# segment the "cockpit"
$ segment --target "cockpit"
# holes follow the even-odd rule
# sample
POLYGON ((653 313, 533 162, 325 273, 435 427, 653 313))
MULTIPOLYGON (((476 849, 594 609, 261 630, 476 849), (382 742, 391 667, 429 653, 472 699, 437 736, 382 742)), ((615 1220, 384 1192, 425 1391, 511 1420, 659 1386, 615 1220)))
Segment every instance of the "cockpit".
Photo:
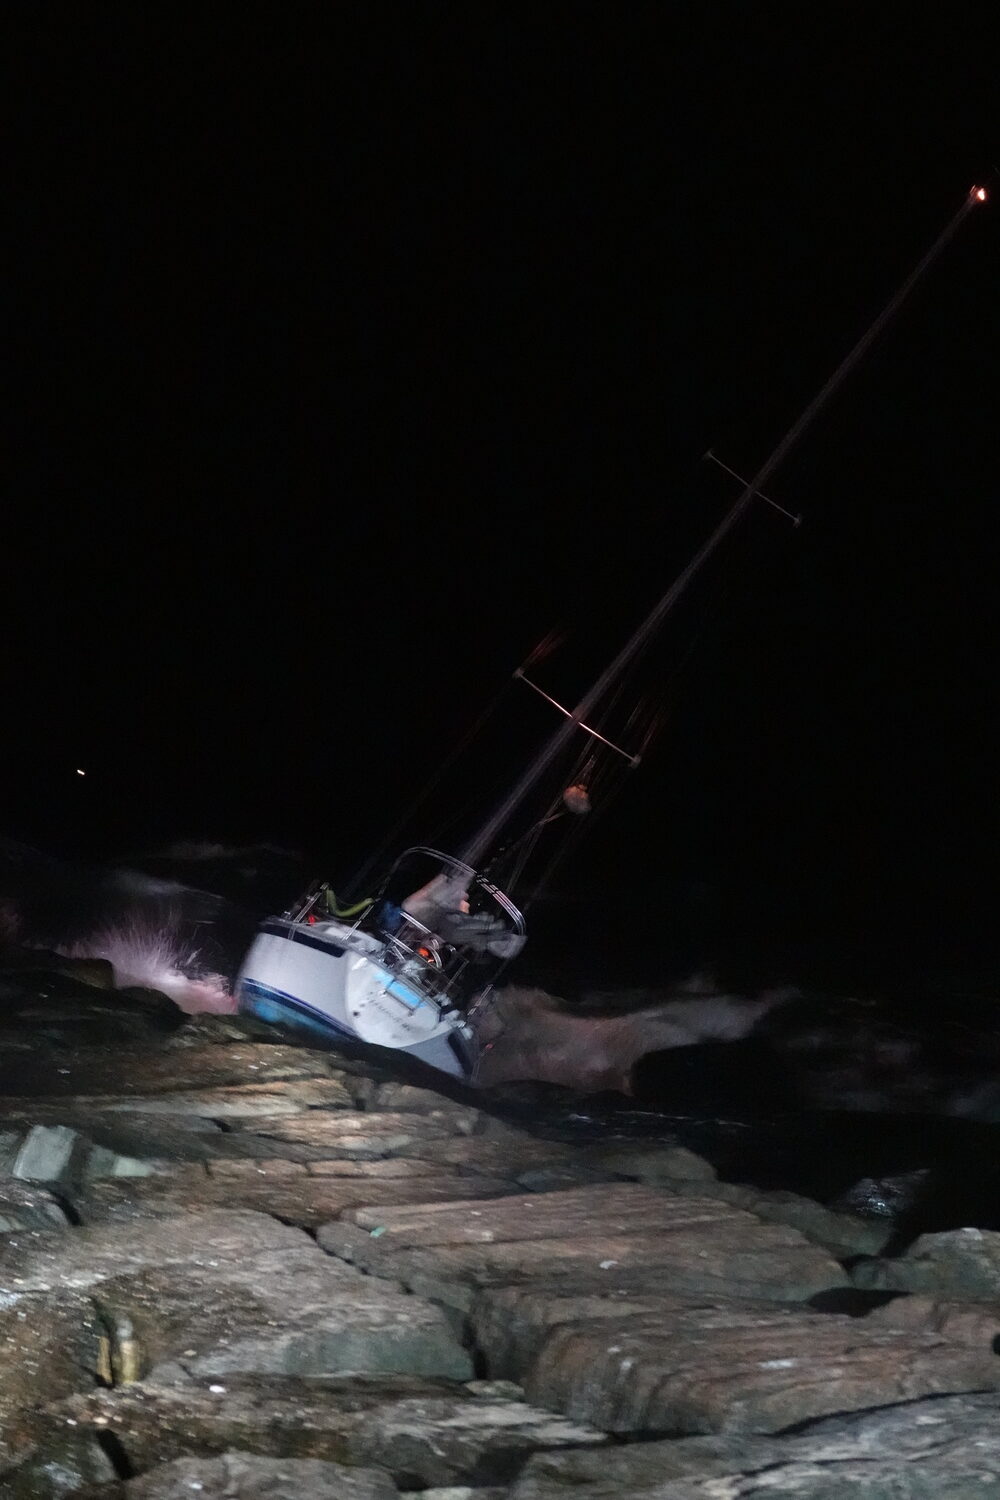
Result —
POLYGON ((520 953, 526 940, 524 917, 502 891, 461 861, 430 848, 419 845, 402 853, 372 894, 353 905, 341 904, 329 885, 314 886, 298 909, 289 914, 294 921, 314 927, 317 935, 348 926, 355 935, 352 945, 382 949, 383 957, 411 979, 425 977, 440 988, 457 990, 465 973, 473 966, 477 987, 493 982, 495 975, 482 972, 487 968, 497 970, 520 953))

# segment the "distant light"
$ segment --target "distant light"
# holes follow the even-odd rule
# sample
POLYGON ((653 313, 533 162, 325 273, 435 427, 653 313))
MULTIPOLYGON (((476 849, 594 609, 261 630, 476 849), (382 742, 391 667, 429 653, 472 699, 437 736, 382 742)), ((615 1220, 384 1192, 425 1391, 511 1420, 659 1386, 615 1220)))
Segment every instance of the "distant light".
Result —
POLYGON ((79 776, 85 776, 86 772, 83 769, 77 768, 75 773, 79 776))
POLYGON ((985 202, 987 198, 987 193, 984 187, 973 188, 973 195, 979 202, 985 202))

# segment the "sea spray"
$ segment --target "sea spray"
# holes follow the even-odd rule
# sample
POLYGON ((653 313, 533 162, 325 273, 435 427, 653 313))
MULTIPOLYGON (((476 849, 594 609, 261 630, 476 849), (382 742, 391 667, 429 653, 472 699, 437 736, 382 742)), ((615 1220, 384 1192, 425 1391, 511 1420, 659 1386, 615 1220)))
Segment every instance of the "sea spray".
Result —
POLYGON ((186 1012, 232 1013, 237 1007, 225 977, 208 969, 200 950, 168 923, 155 923, 132 915, 103 926, 88 937, 56 948, 63 956, 75 958, 103 958, 111 963, 117 987, 140 986, 156 989, 167 995, 186 1012))
POLYGON ((752 999, 699 989, 694 996, 686 986, 678 999, 673 997, 640 1008, 607 1014, 584 1013, 540 989, 511 986, 499 993, 485 1026, 490 1032, 479 1078, 483 1086, 518 1080, 538 1080, 592 1092, 610 1090, 630 1094, 632 1071, 638 1060, 649 1053, 711 1041, 734 1041, 747 1037, 768 1012, 794 998, 794 990, 774 990, 752 999))

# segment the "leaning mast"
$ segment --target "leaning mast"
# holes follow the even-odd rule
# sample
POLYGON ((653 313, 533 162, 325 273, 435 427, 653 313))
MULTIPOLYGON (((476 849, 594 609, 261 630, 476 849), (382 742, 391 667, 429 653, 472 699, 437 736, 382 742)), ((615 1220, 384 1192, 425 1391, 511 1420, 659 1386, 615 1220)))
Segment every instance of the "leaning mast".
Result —
POLYGON ((826 405, 858 365, 975 207, 987 200, 986 188, 974 185, 959 210, 786 433, 692 559, 541 750, 490 817, 464 847, 459 858, 475 869, 515 813, 604 697, 667 617, 698 573, 748 510, 826 405))

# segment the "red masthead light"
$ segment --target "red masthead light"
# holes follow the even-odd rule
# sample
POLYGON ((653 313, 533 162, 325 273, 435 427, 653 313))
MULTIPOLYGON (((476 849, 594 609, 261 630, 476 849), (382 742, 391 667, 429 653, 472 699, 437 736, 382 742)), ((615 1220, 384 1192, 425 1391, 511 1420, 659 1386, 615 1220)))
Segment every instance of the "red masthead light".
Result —
POLYGON ((970 196, 980 202, 985 202, 987 198, 987 193, 985 188, 981 186, 973 188, 970 196))

